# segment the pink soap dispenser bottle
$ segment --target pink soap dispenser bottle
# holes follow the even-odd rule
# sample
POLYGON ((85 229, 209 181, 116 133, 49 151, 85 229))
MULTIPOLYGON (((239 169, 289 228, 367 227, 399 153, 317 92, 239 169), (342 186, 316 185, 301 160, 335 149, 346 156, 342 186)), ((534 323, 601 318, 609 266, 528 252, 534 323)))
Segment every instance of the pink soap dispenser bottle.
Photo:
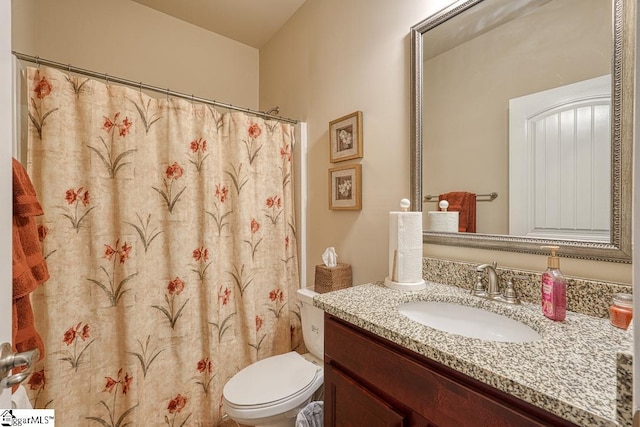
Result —
POLYGON ((547 270, 543 273, 541 290, 542 298, 542 312, 548 318, 555 321, 563 321, 566 316, 566 281, 560 270, 560 264, 559 257, 555 254, 559 250, 559 246, 542 246, 541 249, 549 249, 552 255, 548 257, 547 270))

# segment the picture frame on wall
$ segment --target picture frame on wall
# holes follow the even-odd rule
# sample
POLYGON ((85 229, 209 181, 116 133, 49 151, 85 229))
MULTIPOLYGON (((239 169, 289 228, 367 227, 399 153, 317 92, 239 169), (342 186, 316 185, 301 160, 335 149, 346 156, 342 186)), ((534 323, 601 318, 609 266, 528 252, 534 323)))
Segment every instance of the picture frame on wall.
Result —
POLYGON ((361 164, 354 164, 329 169, 329 209, 334 210, 362 210, 362 188, 361 164))
POLYGON ((358 111, 339 118, 330 122, 329 126, 330 144, 330 162, 334 163, 352 159, 363 158, 363 145, 362 128, 363 116, 361 111, 358 111))

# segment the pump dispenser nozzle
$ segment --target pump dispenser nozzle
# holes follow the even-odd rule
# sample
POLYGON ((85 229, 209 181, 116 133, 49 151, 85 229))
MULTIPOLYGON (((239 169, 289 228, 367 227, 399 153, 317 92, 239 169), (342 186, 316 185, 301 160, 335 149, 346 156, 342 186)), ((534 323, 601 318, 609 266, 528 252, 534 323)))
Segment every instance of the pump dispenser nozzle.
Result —
POLYGON ((559 269, 560 265, 559 257, 555 253, 560 249, 559 246, 541 246, 541 249, 546 249, 550 250, 551 254, 548 258, 548 267, 554 269, 559 269))

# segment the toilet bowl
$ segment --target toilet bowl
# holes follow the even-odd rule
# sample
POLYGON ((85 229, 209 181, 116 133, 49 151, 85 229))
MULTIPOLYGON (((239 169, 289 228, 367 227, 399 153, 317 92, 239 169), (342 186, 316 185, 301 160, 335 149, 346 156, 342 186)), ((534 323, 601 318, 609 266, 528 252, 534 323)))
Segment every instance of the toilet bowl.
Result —
POLYGON ((226 414, 238 423, 258 427, 294 427, 297 413, 311 401, 316 399, 321 392, 324 379, 323 371, 324 325, 323 311, 312 306, 314 291, 305 288, 297 291, 297 296, 301 306, 301 321, 304 341, 309 353, 301 355, 294 351, 279 355, 269 357, 249 365, 233 376, 223 387, 223 403, 226 414))

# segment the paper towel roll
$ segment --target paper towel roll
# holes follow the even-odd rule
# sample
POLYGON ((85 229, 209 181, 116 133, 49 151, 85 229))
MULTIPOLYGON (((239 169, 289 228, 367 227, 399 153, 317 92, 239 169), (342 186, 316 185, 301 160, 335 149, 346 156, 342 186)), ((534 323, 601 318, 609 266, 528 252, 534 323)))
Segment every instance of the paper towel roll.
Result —
POLYGON ((436 232, 459 232, 459 212, 439 211, 429 211, 428 213, 430 226, 429 230, 436 232))
POLYGON ((411 283, 422 282, 422 212, 389 212, 389 275, 388 279, 395 282, 404 283, 411 283))

